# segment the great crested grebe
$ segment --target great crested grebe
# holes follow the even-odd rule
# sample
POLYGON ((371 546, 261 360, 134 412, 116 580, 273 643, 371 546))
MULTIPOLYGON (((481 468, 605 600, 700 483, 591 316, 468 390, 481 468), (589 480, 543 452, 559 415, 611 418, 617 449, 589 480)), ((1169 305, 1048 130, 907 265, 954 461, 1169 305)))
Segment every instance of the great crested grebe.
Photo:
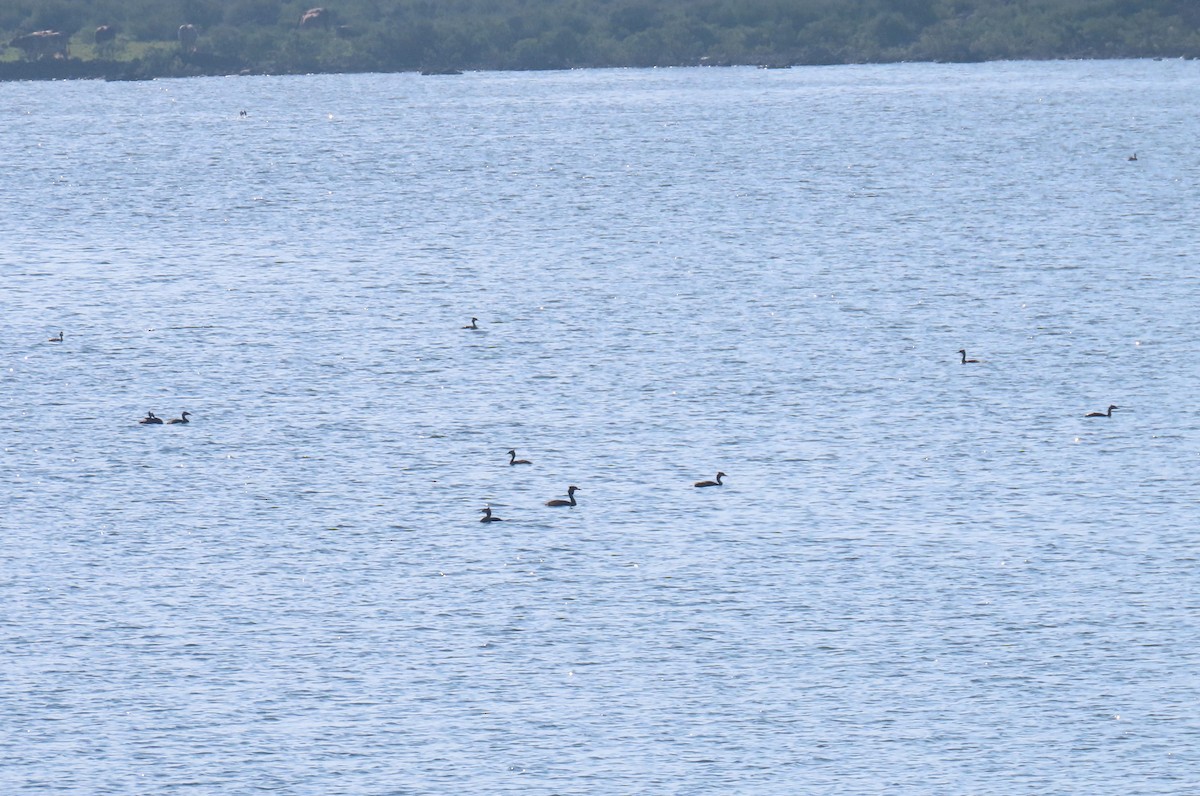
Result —
POLYGON ((1108 412, 1092 412, 1085 415, 1085 417, 1111 417, 1111 413, 1113 409, 1120 408, 1115 405, 1109 405, 1107 411, 1108 412))
POLYGON ((181 417, 172 419, 167 422, 167 424, 187 424, 191 421, 188 420, 190 413, 186 411, 181 413, 181 417))
POLYGON ((568 494, 569 500, 556 499, 545 502, 545 506, 556 507, 566 506, 573 507, 577 505, 574 494, 579 488, 573 485, 568 487, 568 494))
POLYGON ((471 323, 462 327, 463 329, 474 330, 478 330, 477 322, 479 318, 473 317, 471 319, 471 323))
POLYGON ((140 424, 163 424, 163 420, 154 415, 154 413, 148 411, 147 416, 139 421, 140 424))
POLYGON ((486 507, 480 510, 486 515, 480 519, 480 522, 488 523, 491 522, 503 521, 503 519, 492 515, 492 511, 490 507, 486 507))
POLYGON ((64 342, 64 334, 61 330, 56 337, 48 338, 48 342, 64 342))
POLYGON ((957 352, 960 353, 962 357, 961 362, 963 364, 973 363, 977 363, 980 361, 976 359, 968 359, 966 353, 965 349, 961 349, 957 352))
POLYGON ((708 480, 697 482, 693 486, 698 488, 705 487, 722 486, 722 479, 726 474, 722 472, 717 472, 716 476, 716 480, 708 480))
POLYGON ((516 459, 515 449, 511 449, 507 452, 510 457, 510 466, 517 465, 531 465, 531 461, 523 459, 516 459))

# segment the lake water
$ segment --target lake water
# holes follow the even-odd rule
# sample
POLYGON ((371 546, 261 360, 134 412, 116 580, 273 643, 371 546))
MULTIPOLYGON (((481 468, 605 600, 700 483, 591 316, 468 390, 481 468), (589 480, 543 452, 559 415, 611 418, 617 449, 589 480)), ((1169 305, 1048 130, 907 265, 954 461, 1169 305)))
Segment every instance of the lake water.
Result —
POLYGON ((0 790, 7 794, 1184 794, 1200 788, 1200 705, 1198 263, 1200 248, 1200 62, 1140 61, 468 74, 456 77, 370 75, 0 84, 0 347, 0 491, 0 790), (146 411, 173 418, 188 410, 190 425, 140 426, 146 411), (577 508, 546 508, 577 484, 577 508), (723 470, 723 488, 692 488, 723 470), (480 524, 484 505, 506 521, 480 524), (508 448, 534 464, 509 467, 508 448))

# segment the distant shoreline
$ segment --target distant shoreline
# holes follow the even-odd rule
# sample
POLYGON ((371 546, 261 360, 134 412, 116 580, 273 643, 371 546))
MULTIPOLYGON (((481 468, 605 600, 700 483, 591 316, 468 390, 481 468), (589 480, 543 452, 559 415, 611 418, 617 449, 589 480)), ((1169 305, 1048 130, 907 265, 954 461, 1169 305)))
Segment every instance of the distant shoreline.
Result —
POLYGON ((55 0, 9 4, 0 11, 0 56, 0 80, 93 79, 126 80, 248 74, 274 75, 486 71, 519 71, 745 65, 771 67, 868 64, 1200 58, 1200 5, 1194 0, 960 0, 712 0, 697 4, 666 0, 607 0, 595 4, 570 1, 380 0, 174 0, 170 2, 55 0))
MULTIPOLYGON (((104 80, 113 82, 229 76, 280 76, 306 74, 420 74, 431 75, 462 74, 456 69, 336 70, 293 72, 264 70, 219 58, 193 54, 186 62, 180 61, 180 68, 154 69, 138 60, 124 61, 93 59, 78 59, 8 62, 0 62, 0 82, 76 80, 104 80)), ((948 64, 999 63, 1011 60, 1069 61, 1166 60, 1198 60, 1186 57, 1152 57, 1125 56, 1105 58, 1000 59, 951 61, 947 60, 925 61, 872 61, 837 63, 756 64, 752 63, 684 64, 658 68, 687 68, 754 67, 772 69, 812 66, 885 65, 896 63, 929 63, 948 64)), ((517 70, 497 69, 470 69, 462 71, 570 71, 567 69, 537 69, 517 70)), ((571 67, 577 69, 640 68, 630 65, 571 67)))
POLYGON ((96 80, 121 81, 213 76, 232 76, 244 74, 262 74, 235 61, 213 57, 205 58, 203 54, 194 54, 186 61, 178 60, 179 67, 165 69, 151 65, 139 59, 123 61, 96 59, 76 59, 0 62, 0 82, 72 80, 96 80))

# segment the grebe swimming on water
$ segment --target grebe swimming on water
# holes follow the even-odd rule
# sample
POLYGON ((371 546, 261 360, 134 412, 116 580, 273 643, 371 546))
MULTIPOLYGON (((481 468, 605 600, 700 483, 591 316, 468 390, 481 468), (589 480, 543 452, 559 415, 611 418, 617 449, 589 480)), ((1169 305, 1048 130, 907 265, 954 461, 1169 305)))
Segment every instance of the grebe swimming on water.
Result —
POLYGON ((574 494, 579 488, 573 485, 568 487, 568 494, 569 500, 556 499, 545 502, 545 506, 555 507, 566 506, 573 507, 577 505, 574 494))
POLYGON ((148 411, 147 416, 139 421, 140 424, 163 424, 163 420, 154 415, 154 413, 148 411))
POLYGON ((503 521, 503 519, 492 515, 492 511, 490 507, 486 507, 480 510, 486 515, 480 519, 480 522, 488 523, 492 522, 503 521))
POLYGON ((516 459, 515 449, 511 449, 507 452, 510 457, 510 466, 517 465, 531 465, 531 461, 523 459, 516 459))
POLYGON ((471 324, 461 327, 464 329, 475 330, 479 330, 476 324, 479 319, 475 317, 471 317, 471 324))
POLYGON ((961 349, 957 352, 962 355, 961 364, 975 363, 979 363, 979 360, 975 359, 968 359, 966 353, 965 349, 961 349))
POLYGON ((1114 405, 1110 405, 1107 410, 1107 412, 1092 412, 1085 415, 1085 417, 1111 417, 1112 410, 1119 407, 1114 405))
POLYGON ((727 474, 719 471, 716 475, 716 480, 707 480, 694 483, 694 487, 700 488, 702 487, 723 486, 721 479, 727 474))
POLYGON ((48 339, 48 342, 64 342, 64 334, 61 330, 56 337, 52 337, 48 339))
POLYGON ((187 424, 191 421, 187 420, 191 413, 185 411, 181 413, 181 417, 172 419, 166 422, 168 424, 187 424))

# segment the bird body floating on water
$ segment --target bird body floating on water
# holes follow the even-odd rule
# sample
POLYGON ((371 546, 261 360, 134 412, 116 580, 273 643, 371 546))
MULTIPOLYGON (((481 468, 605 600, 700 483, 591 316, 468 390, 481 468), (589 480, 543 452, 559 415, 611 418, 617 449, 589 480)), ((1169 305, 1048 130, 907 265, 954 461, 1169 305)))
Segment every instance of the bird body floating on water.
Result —
POLYGON ((979 360, 975 359, 968 359, 966 353, 965 349, 961 349, 956 353, 960 353, 962 357, 961 362, 962 364, 975 363, 979 363, 979 360))
POLYGON ((163 420, 154 415, 154 413, 148 411, 147 416, 139 421, 140 424, 163 424, 163 420))
POLYGON ((511 449, 507 452, 510 457, 510 466, 517 465, 531 465, 531 461, 523 459, 516 459, 515 449, 511 449))
POLYGON ((168 421, 167 420, 167 424, 187 424, 191 421, 189 421, 190 412, 184 411, 179 418, 174 418, 168 421))
POLYGON ((1109 405, 1106 412, 1092 412, 1085 415, 1085 417, 1111 417, 1111 413, 1113 409, 1120 408, 1115 405, 1109 405))
POLYGON ((574 494, 579 488, 573 485, 568 487, 568 500, 556 499, 545 502, 545 506, 556 507, 564 506, 573 507, 577 505, 574 494))
POLYGON ((493 522, 503 521, 502 519, 493 515, 490 507, 486 507, 480 510, 486 515, 480 519, 480 522, 488 523, 493 522))
POLYGON ((717 472, 715 480, 708 480, 696 482, 693 486, 697 488, 719 486, 724 486, 721 479, 727 475, 722 472, 717 472))
POLYGON ((477 325, 478 318, 472 316, 471 323, 462 327, 463 329, 474 330, 478 330, 479 328, 477 325))
POLYGON ((64 342, 64 334, 61 330, 56 337, 48 338, 48 342, 64 342))

